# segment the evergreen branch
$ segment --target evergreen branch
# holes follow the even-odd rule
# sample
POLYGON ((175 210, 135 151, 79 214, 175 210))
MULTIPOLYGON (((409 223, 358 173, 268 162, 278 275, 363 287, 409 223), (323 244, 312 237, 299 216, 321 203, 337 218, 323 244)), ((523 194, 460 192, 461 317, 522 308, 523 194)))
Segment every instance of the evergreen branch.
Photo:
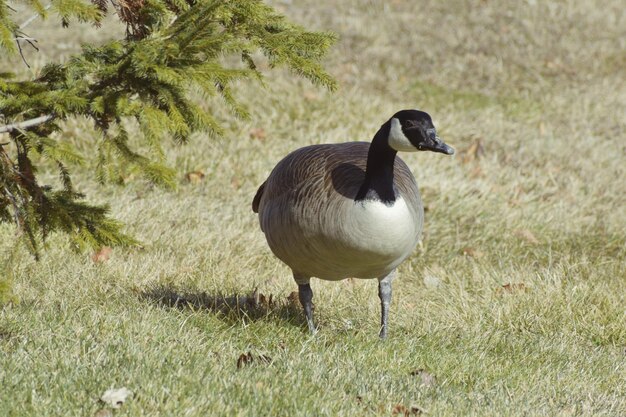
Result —
POLYGON ((18 215, 18 206, 15 198, 8 188, 4 187, 3 189, 5 194, 9 199, 13 206, 14 210, 14 214, 15 224, 20 224, 20 223, 18 215))
POLYGON ((17 123, 0 126, 0 133, 10 133, 16 130, 23 130, 40 125, 49 121, 55 118, 55 115, 51 114, 42 116, 17 123))
MULTIPOLYGON (((0 147, 0 222, 14 222, 20 231, 20 238, 35 256, 51 232, 58 231, 68 235, 76 248, 135 243, 133 238, 122 233, 122 224, 110 218, 106 207, 87 204, 73 187, 71 167, 86 160, 71 141, 65 141, 54 134, 62 128, 58 121, 84 117, 93 124, 93 133, 83 140, 94 140, 97 178, 123 184, 131 173, 139 172, 152 183, 167 187, 175 186, 175 171, 166 165, 163 141, 168 138, 176 142, 187 142, 197 131, 209 138, 222 134, 223 129, 216 117, 214 98, 220 98, 233 115, 243 118, 249 116, 246 107, 236 99, 234 83, 244 79, 263 83, 264 75, 256 66, 252 57, 258 51, 267 57, 271 68, 282 67, 332 90, 336 83, 322 68, 320 61, 335 40, 334 34, 308 31, 292 23, 260 0, 126 0, 111 2, 118 17, 127 27, 126 37, 99 45, 89 45, 63 63, 47 63, 36 78, 29 80, 12 80, 10 74, 0 73, 0 104, 3 120, 0 133, 9 133, 11 147, 0 147), (37 168, 31 161, 43 161, 57 172, 61 184, 58 190, 38 183, 37 168), (138 138, 128 136, 127 123, 136 123, 138 138), (241 58, 243 64, 233 64, 232 57, 241 58), (6 153, 16 153, 15 159, 6 153)), ((4 0, 0 0, 0 49, 18 53, 22 41, 33 42, 37 41, 21 31, 39 16, 44 17, 48 9, 54 10, 65 26, 73 18, 98 25, 110 6, 107 0, 52 0, 45 6, 38 0, 28 0, 28 4, 37 13, 19 26, 10 20, 12 13, 4 0)))

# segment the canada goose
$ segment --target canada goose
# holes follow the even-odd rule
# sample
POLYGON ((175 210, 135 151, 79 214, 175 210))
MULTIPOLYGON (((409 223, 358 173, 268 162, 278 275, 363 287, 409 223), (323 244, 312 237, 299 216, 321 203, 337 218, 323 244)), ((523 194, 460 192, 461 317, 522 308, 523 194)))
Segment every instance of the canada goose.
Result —
POLYGON ((353 142, 309 146, 295 150, 279 162, 257 192, 252 203, 253 212, 258 213, 261 228, 273 253, 292 269, 294 278, 299 288, 299 298, 304 310, 309 330, 313 333, 311 277, 335 281, 350 277, 379 280, 379 295, 381 302, 381 321, 380 338, 386 338, 389 305, 396 268, 410 255, 420 238, 423 226, 423 208, 417 184, 409 168, 395 153, 399 151, 432 151, 452 155, 455 151, 438 137, 430 116, 424 112, 416 110, 401 110, 381 126, 371 142, 353 142))

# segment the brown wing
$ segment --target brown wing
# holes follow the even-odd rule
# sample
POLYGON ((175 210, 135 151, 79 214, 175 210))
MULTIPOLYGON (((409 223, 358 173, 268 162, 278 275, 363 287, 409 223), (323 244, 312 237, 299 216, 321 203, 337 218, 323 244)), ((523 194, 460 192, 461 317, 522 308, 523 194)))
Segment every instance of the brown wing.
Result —
POLYGON ((327 197, 337 185, 347 188, 352 184, 336 184, 342 178, 352 178, 352 182, 359 183, 358 178, 342 175, 338 175, 339 171, 350 168, 360 172, 364 179, 364 171, 369 144, 365 142, 352 142, 343 144, 323 145, 313 145, 298 149, 288 155, 276 165, 265 184, 262 194, 262 201, 275 201, 287 198, 290 205, 297 205, 302 199, 311 203, 319 202, 327 197))
MULTIPOLYGON (((313 145, 295 150, 278 163, 268 178, 259 188, 253 201, 253 211, 258 212, 262 201, 281 201, 295 207, 302 201, 306 201, 308 205, 316 206, 323 203, 334 193, 339 193, 350 199, 354 199, 365 177, 366 162, 370 144, 366 142, 348 142, 348 143, 324 145, 313 145)), ((396 157, 394 169, 395 182, 397 189, 404 198, 409 200, 410 206, 417 210, 421 204, 415 180, 409 168, 400 158, 396 157)))

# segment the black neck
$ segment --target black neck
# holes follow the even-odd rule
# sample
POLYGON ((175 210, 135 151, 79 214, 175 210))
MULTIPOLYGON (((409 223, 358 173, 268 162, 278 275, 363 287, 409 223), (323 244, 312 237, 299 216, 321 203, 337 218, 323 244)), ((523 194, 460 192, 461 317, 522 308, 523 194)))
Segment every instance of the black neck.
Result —
POLYGON ((370 145, 367 162, 365 175, 365 179, 355 198, 356 201, 373 200, 377 200, 387 204, 393 204, 396 199, 393 183, 394 163, 397 151, 391 148, 388 144, 388 138, 390 130, 390 123, 386 122, 379 130, 374 137, 370 145))

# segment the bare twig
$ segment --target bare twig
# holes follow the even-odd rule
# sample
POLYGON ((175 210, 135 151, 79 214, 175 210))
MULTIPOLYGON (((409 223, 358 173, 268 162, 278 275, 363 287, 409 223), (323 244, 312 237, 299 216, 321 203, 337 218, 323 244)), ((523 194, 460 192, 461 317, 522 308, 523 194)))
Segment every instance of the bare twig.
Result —
POLYGON ((18 47, 19 53, 25 65, 29 68, 31 68, 26 59, 24 56, 22 48, 20 43, 19 40, 16 39, 16 43, 18 47))
POLYGON ((39 48, 34 44, 38 41, 36 39, 28 38, 24 38, 24 39, 27 43, 31 45, 31 47, 35 49, 38 53, 39 52, 39 48))
MULTIPOLYGON (((35 49, 38 51, 40 50, 33 44, 32 40, 37 41, 33 39, 21 36, 17 36, 17 32, 15 40, 18 47, 19 53, 23 61, 28 68, 30 68, 30 66, 24 57, 22 48, 19 40, 25 40, 35 49)), ((30 17, 19 26, 17 31, 23 35, 26 35, 21 31, 41 15, 37 13, 30 17)), ((48 10, 51 6, 51 3, 50 3, 44 7, 43 10, 44 11, 48 10)))
POLYGON ((26 36, 16 36, 14 39, 14 40, 19 41, 27 41, 38 42, 36 38, 34 38, 26 36))
POLYGON ((22 122, 4 125, 5 126, 0 126, 0 133, 8 133, 14 130, 25 129, 39 125, 54 119, 54 115, 50 114, 50 115, 41 116, 33 119, 26 120, 22 122))

